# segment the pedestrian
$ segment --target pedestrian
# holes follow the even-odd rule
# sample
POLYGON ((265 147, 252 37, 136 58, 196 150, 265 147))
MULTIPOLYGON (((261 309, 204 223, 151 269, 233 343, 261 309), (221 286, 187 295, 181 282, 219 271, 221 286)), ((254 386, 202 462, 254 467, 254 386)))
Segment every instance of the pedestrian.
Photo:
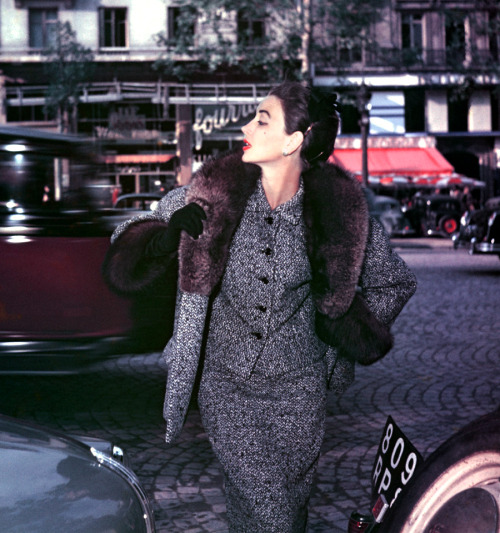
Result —
POLYGON ((195 174, 188 186, 174 189, 161 200, 155 213, 128 221, 116 230, 103 269, 108 283, 123 295, 141 291, 173 269, 178 269, 178 290, 173 334, 164 351, 168 371, 164 410, 167 442, 172 442, 181 430, 198 370, 201 376, 198 403, 203 425, 224 473, 229 531, 237 533, 284 533, 305 531, 309 497, 323 439, 328 388, 341 393, 354 378, 354 363, 372 364, 392 347, 391 324, 416 289, 415 277, 396 253, 380 224, 370 219, 361 184, 346 171, 326 161, 333 150, 340 119, 333 97, 318 99, 301 83, 286 82, 272 89, 258 107, 254 118, 242 128, 245 138, 243 149, 211 159, 195 174))

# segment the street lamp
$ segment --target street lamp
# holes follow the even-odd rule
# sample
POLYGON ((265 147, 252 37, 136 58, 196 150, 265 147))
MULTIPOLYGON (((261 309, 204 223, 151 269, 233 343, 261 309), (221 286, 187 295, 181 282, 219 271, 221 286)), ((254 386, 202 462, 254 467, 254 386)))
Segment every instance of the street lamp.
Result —
POLYGON ((371 108, 370 101, 372 95, 363 81, 357 96, 357 106, 360 117, 359 123, 361 131, 362 153, 362 183, 366 188, 368 185, 368 139, 370 119, 369 113, 371 108))

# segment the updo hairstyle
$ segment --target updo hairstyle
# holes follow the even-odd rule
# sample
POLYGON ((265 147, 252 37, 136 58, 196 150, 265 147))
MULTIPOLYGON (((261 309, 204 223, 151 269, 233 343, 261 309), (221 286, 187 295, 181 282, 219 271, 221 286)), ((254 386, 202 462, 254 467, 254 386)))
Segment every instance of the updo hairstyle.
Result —
POLYGON ((337 109, 336 94, 332 93, 313 93, 310 88, 305 86, 298 82, 287 81, 271 89, 269 94, 280 99, 283 108, 286 133, 290 135, 296 131, 304 133, 304 141, 302 145, 300 154, 305 170, 312 166, 327 160, 333 151, 334 145, 338 130, 340 119, 337 109))

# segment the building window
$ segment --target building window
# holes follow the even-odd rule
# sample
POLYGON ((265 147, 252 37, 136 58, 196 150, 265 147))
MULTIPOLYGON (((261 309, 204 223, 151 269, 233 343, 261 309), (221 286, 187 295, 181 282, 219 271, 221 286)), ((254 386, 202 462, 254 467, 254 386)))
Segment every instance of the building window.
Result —
POLYGON ((343 65, 349 65, 353 63, 358 63, 362 62, 363 57, 362 50, 362 45, 360 41, 347 38, 348 39, 338 38, 338 61, 343 65))
POLYGON ((35 49, 42 49, 50 45, 53 40, 54 33, 53 32, 58 19, 58 10, 53 8, 51 9, 29 9, 29 47, 35 49))
POLYGON ((99 12, 100 16, 100 48, 123 48, 127 47, 127 8, 101 8, 99 12))
POLYGON ((445 39, 447 63, 453 65, 457 63, 463 63, 466 58, 466 41, 465 18, 463 14, 457 13, 447 13, 445 28, 445 39))
POLYGON ((499 32, 496 28, 500 28, 500 16, 495 12, 493 13, 489 13, 489 26, 493 31, 489 31, 489 45, 490 55, 493 60, 497 60, 500 59, 500 37, 499 32))
POLYGON ((469 103, 468 99, 462 98, 450 91, 448 95, 448 132, 468 132, 468 121, 469 103))
POLYGON ((184 6, 172 6, 168 7, 167 16, 167 34, 168 44, 173 46, 173 45, 178 44, 178 39, 189 40, 190 42, 185 44, 192 44, 195 32, 196 9, 190 6, 186 5, 184 6))
POLYGON ((406 132, 425 132, 425 90, 420 88, 408 88, 404 90, 405 110, 405 128, 406 132))
POLYGON ((422 14, 416 14, 404 13, 402 16, 402 23, 401 27, 402 33, 402 46, 403 50, 414 50, 421 53, 423 47, 422 28, 422 14))
POLYGON ((237 44, 257 46, 263 44, 265 36, 265 17, 263 16, 258 18, 254 17, 250 17, 243 11, 239 11, 237 14, 237 44))

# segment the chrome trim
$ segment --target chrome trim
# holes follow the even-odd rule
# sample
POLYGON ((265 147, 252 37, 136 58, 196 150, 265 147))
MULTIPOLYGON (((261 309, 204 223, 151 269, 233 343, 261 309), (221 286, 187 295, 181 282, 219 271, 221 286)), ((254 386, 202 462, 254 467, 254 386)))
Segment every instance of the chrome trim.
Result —
POLYGON ((490 243, 485 242, 481 242, 479 243, 475 243, 474 246, 474 252, 498 254, 500 253, 500 244, 490 243))
POLYGON ((141 485, 139 480, 135 474, 129 469, 116 460, 101 452, 93 447, 89 447, 92 454, 100 464, 115 472, 128 482, 128 483, 133 489, 141 503, 144 513, 143 515, 148 533, 155 533, 156 531, 152 508, 148 497, 141 485))

